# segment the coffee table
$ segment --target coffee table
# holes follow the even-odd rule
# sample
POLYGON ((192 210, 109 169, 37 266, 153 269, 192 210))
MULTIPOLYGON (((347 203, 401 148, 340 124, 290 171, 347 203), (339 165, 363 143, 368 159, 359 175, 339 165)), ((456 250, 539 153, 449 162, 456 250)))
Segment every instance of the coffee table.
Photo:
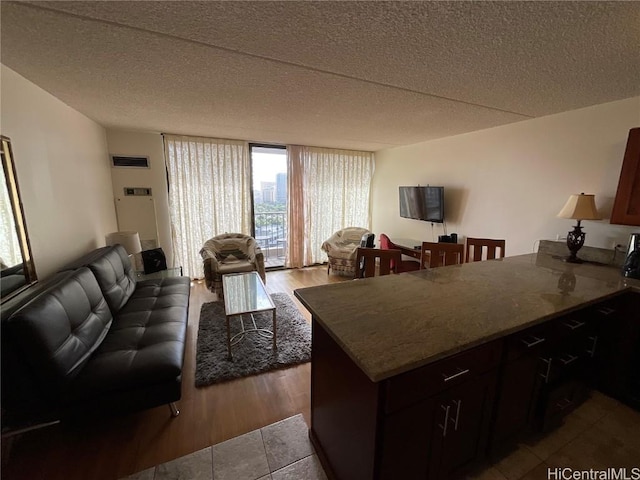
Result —
POLYGON ((222 276, 227 335, 228 358, 232 359, 231 347, 244 339, 246 334, 253 333, 272 339, 273 350, 277 350, 276 335, 276 308, 271 297, 266 291, 264 284, 256 271, 251 272, 228 274, 222 276), (272 311, 273 323, 273 331, 257 327, 253 314, 261 311, 272 311), (239 315, 242 330, 231 337, 230 328, 230 318, 239 315), (251 315, 252 328, 245 328, 242 317, 245 313, 251 315))

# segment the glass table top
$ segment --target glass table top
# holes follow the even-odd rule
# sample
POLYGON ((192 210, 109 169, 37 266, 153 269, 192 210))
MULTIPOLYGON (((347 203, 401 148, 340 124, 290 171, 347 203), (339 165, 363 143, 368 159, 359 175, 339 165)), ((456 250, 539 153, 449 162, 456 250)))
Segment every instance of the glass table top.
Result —
POLYGON ((223 285, 225 312, 227 316, 234 315, 238 315, 274 309, 276 308, 270 296, 266 291, 265 287, 258 273, 254 272, 249 272, 223 275, 222 279, 223 285))
POLYGON ((180 267, 174 267, 147 274, 144 273, 144 271, 135 271, 135 273, 137 280, 144 280, 165 278, 181 276, 183 273, 181 265, 180 267))

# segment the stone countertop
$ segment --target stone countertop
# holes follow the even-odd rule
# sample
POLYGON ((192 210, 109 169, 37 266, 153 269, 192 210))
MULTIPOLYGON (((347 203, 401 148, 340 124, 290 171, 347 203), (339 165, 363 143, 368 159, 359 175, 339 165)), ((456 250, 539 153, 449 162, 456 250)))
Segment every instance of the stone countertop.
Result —
POLYGON ((377 382, 528 327, 617 294, 630 288, 640 290, 640 281, 621 277, 619 268, 586 264, 570 264, 545 254, 528 254, 496 260, 471 263, 294 290, 295 295, 323 327, 372 381, 377 382))

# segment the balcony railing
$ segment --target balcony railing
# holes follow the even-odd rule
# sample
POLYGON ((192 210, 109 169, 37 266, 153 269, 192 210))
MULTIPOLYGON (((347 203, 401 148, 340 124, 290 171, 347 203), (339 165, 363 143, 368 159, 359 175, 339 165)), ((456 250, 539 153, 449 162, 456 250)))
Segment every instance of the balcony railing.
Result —
POLYGON ((255 237, 259 244, 264 254, 266 267, 274 267, 283 266, 286 253, 287 241, 287 237, 286 212, 262 212, 254 214, 255 230, 255 237))

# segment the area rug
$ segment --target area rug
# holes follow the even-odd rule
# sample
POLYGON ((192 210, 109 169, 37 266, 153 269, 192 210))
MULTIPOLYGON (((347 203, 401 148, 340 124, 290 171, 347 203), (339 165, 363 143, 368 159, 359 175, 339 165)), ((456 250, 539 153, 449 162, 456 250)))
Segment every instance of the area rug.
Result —
MULTIPOLYGON (((285 293, 275 293, 271 295, 276 307, 277 331, 277 350, 273 352, 271 339, 263 337, 254 332, 246 334, 244 339, 232 347, 233 360, 229 360, 227 355, 226 332, 226 323, 223 304, 219 302, 204 303, 201 310, 197 342, 195 382, 197 388, 234 379, 253 375, 310 361, 311 355, 311 328, 289 296, 285 293)), ((258 328, 272 329, 272 315, 270 311, 253 314, 258 328)), ((231 317, 231 336, 241 330, 240 317, 231 317)), ((244 315, 243 320, 246 328, 252 327, 250 315, 244 315)))

